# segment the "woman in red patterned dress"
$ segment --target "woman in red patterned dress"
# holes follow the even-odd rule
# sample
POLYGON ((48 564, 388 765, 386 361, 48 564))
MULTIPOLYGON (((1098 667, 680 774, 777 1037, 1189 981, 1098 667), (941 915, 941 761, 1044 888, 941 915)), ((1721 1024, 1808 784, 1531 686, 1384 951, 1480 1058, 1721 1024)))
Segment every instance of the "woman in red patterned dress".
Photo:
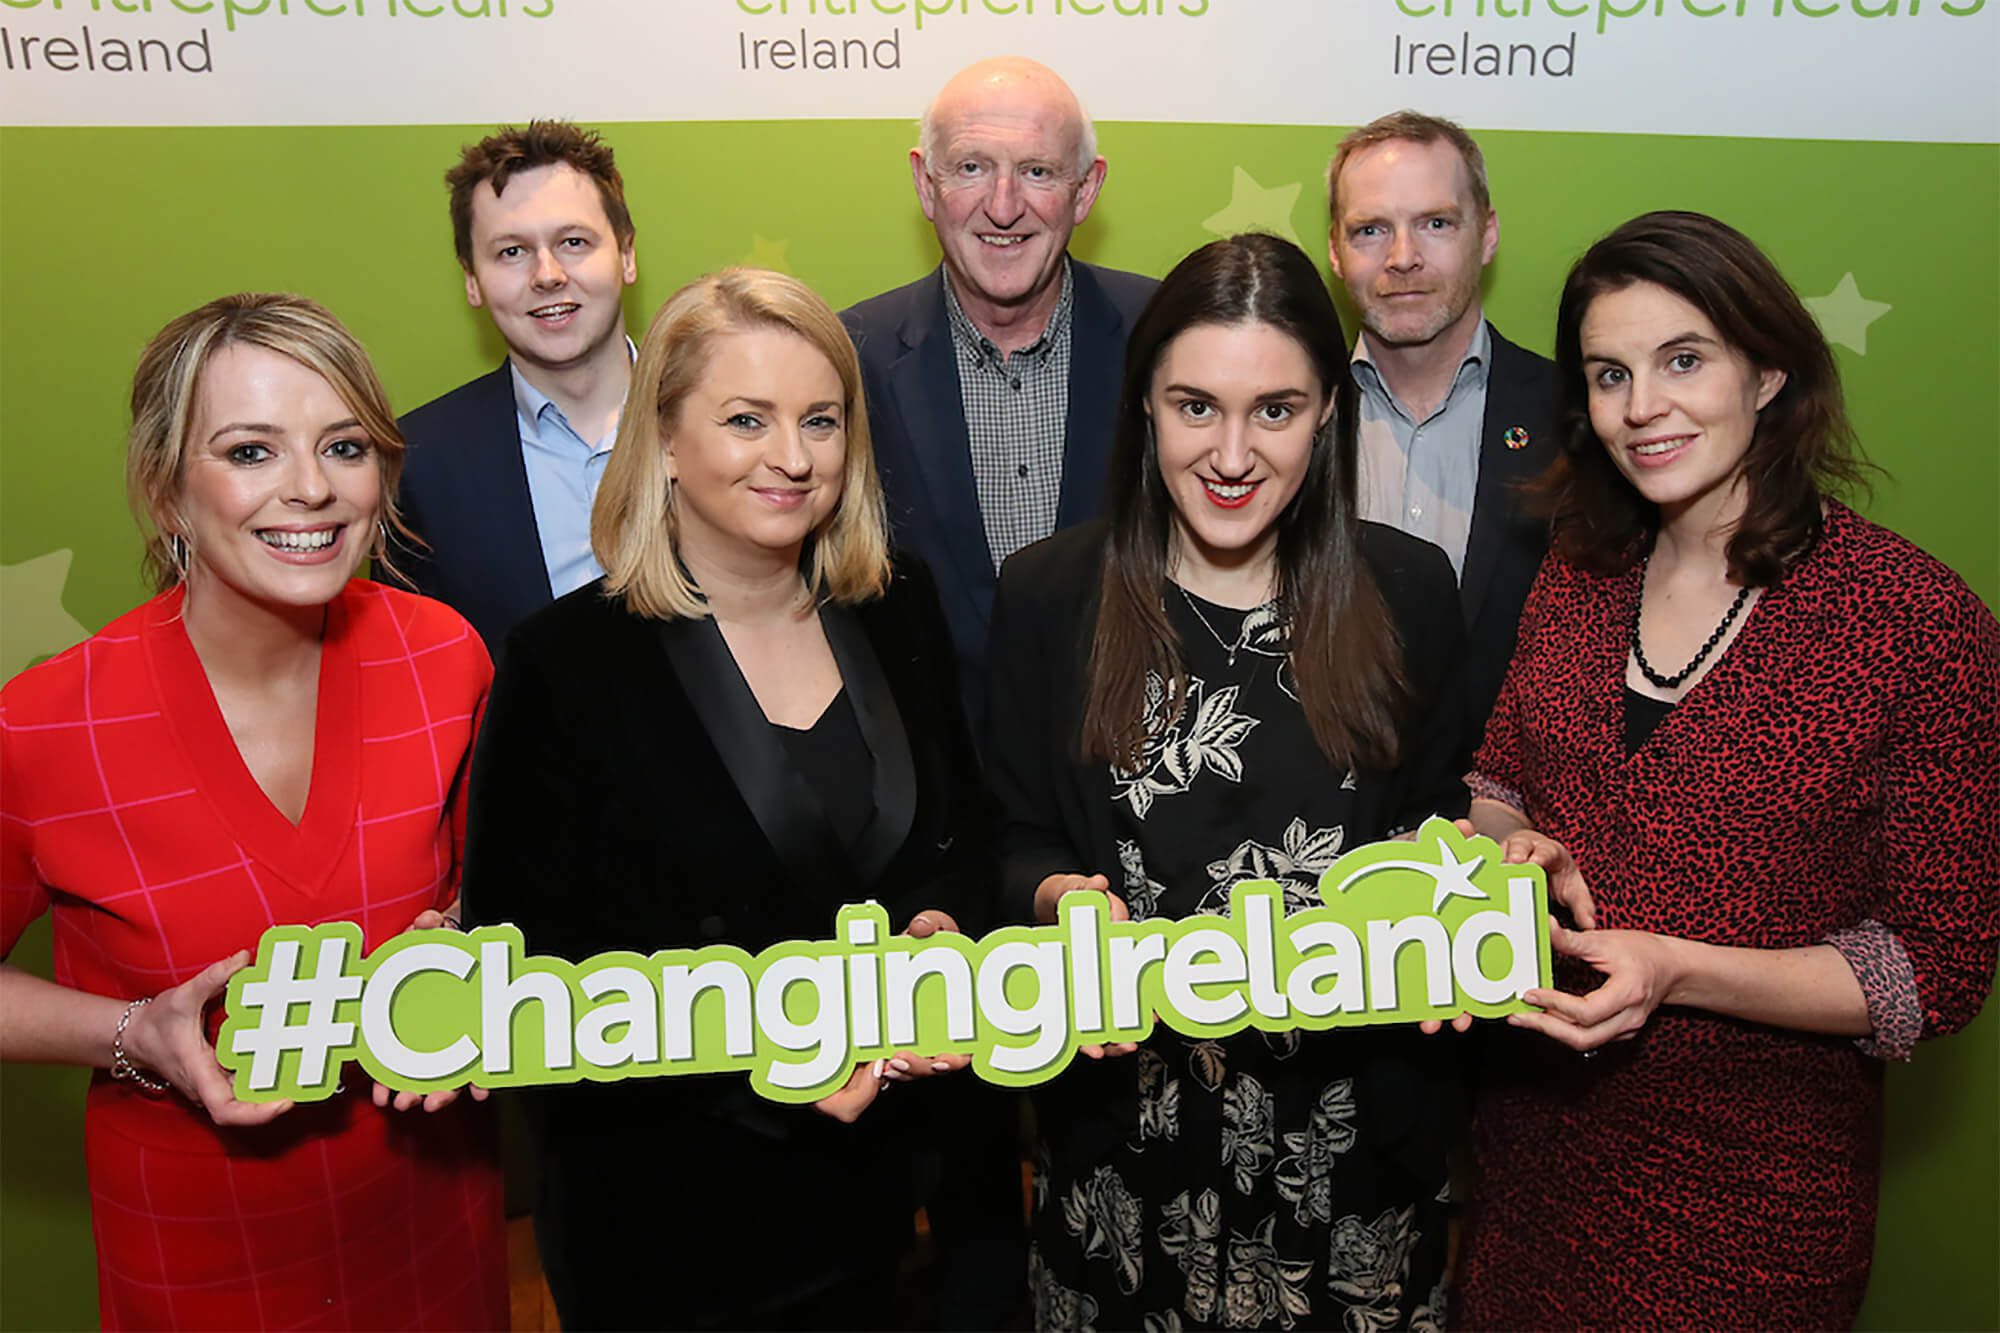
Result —
POLYGON ((1477 1117, 1474 1196, 1454 1322, 1463 1328, 1851 1326, 1865 1290, 1873 1243, 1885 1059, 1906 1059, 1916 1039, 1954 1031, 1977 1013, 1993 977, 2000 917, 2000 626, 1958 577, 1918 549, 1827 496, 1858 471, 1832 356, 1811 317, 1770 261, 1739 233, 1698 213, 1651 213, 1599 241, 1571 271, 1560 307, 1556 352, 1575 429, 1552 480, 1554 548, 1525 611, 1516 656, 1472 779, 1475 824, 1588 883, 1595 910, 1551 938, 1591 992, 1537 991, 1494 1059, 1477 1117))
POLYGON ((211 1046, 219 994, 270 925, 356 920, 370 948, 411 925, 438 925, 457 898, 464 766, 491 670, 479 638, 448 608, 351 577, 391 524, 403 443, 364 351, 325 310, 295 296, 224 297, 168 324, 143 353, 134 385, 127 489, 150 526, 148 558, 162 594, 0 691, 0 946, 7 951, 41 911, 54 912, 55 982, 0 965, 0 1058, 94 1065, 84 1128, 104 1327, 449 1328, 506 1324, 501 1194, 485 1108, 434 1094, 419 1117, 382 1114, 360 1082, 319 1105, 237 1103, 211 1046))

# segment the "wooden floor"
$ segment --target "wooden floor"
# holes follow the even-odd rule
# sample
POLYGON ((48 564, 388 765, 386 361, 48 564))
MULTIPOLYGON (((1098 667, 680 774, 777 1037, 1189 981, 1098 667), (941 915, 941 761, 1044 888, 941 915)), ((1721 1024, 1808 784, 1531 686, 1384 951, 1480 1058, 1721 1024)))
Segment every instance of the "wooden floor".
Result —
POLYGON ((511 1326, 514 1331, 560 1330, 560 1323, 541 1270, 531 1217, 523 1216, 508 1221, 508 1250, 511 1326))

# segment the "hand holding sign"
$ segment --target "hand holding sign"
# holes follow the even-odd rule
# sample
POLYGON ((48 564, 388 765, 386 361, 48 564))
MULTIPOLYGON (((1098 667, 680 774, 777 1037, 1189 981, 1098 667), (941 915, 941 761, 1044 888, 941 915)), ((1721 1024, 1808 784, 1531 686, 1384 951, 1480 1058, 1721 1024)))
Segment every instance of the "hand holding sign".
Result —
MULTIPOLYGON (((1129 910, 1122 897, 1110 891, 1108 877, 1102 874, 1086 875, 1071 873, 1058 873, 1046 877, 1037 888, 1034 898, 1037 920, 1048 923, 1057 921, 1060 901, 1072 892, 1100 893, 1106 899, 1110 921, 1118 922, 1131 920, 1129 910)), ((1093 1060, 1130 1054, 1137 1049, 1136 1043, 1084 1043, 1079 1045, 1078 1053, 1093 1060)))
MULTIPOLYGON (((420 1105, 426 1114, 442 1110, 457 1100, 458 1092, 455 1088, 422 1094, 406 1091, 398 1092, 379 1081, 374 1083, 371 1096, 376 1107, 386 1109, 392 1106, 399 1113, 420 1105)), ((408 929, 412 931, 436 930, 456 926, 442 910, 426 909, 414 919, 408 929)), ((489 1095, 488 1090, 476 1083, 468 1087, 474 1101, 485 1101, 489 1095)), ((452 907, 456 911, 456 899, 452 907)))
POLYGON ((133 1065, 156 1073, 182 1095, 202 1106, 217 1125, 240 1127, 266 1123, 291 1108, 290 1100, 262 1096, 236 1097, 215 1050, 205 1036, 205 1015, 209 1005, 251 960, 246 950, 212 964, 194 977, 129 1010, 121 1045, 133 1065))
POLYGON ((1673 987, 1678 973, 1674 955, 1681 942, 1671 937, 1640 931, 1572 931, 1552 922, 1550 932, 1552 949, 1567 956, 1579 958, 1604 975, 1603 984, 1587 994, 1576 995, 1546 987, 1528 991, 1526 998, 1546 1012, 1510 1015, 1508 1022, 1537 1031, 1576 1050, 1590 1052, 1610 1042, 1629 1040, 1642 1028, 1673 987))
MULTIPOLYGON (((947 1053, 924 1056, 908 1050, 899 1050, 878 1064, 880 1077, 889 1082, 907 1082, 942 1073, 951 1073, 964 1069, 971 1062, 967 1056, 947 1053)), ((942 931, 959 933, 959 927, 950 914, 940 909, 926 909, 915 914, 905 932, 910 938, 923 939, 942 931)))

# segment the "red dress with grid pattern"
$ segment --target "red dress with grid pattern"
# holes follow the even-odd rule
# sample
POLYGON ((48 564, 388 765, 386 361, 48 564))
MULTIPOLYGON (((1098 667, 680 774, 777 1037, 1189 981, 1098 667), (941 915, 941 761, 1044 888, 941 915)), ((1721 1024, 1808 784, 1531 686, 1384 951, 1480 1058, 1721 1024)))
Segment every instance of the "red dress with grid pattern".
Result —
MULTIPOLYGON (((0 947, 9 952, 30 920, 53 910, 55 978, 66 986, 115 997, 153 996, 246 947, 273 924, 355 920, 370 949, 457 894, 465 766, 491 672, 483 645, 459 616, 440 604, 356 580, 327 609, 309 801, 296 827, 273 806, 243 763, 180 619, 178 589, 127 613, 87 642, 14 679, 0 695, 0 947)), ((89 1090, 84 1131, 105 1328, 505 1328, 507 1315, 501 1187, 487 1109, 466 1099, 438 1115, 377 1111, 359 1070, 349 1069, 345 1094, 291 1110, 267 1126, 225 1130, 180 1095, 150 1096, 99 1071, 89 1090)))

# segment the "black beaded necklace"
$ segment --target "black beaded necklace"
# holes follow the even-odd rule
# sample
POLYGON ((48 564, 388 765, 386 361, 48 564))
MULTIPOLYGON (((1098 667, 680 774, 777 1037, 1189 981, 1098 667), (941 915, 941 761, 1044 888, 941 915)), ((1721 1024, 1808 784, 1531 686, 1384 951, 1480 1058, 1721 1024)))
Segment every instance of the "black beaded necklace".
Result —
POLYGON ((1741 587, 1719 624, 1689 663, 1679 672, 1669 676, 1659 674, 1648 663, 1641 644, 1640 625, 1647 568, 1650 558, 1649 554, 1641 560, 1641 588, 1632 623, 1630 638, 1631 651, 1642 675, 1658 689, 1677 689, 1695 673, 1711 654, 1742 611, 1751 590, 1748 585, 1741 587))

